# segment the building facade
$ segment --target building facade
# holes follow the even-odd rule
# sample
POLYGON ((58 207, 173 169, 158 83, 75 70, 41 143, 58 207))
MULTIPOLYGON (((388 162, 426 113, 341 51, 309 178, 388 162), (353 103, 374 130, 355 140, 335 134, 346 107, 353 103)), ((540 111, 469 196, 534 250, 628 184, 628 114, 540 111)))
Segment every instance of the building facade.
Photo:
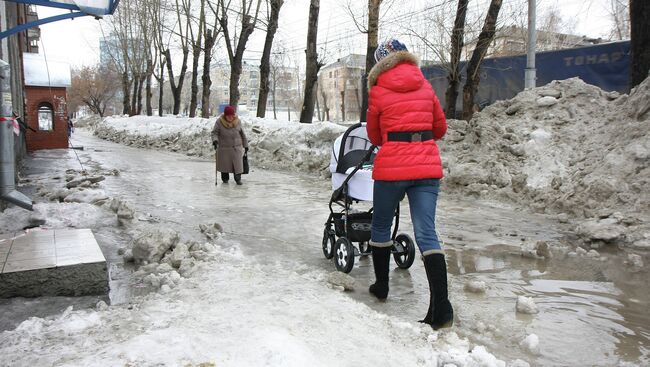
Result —
POLYGON ((69 136, 68 125, 67 97, 66 90, 71 84, 70 64, 50 60, 46 62, 41 54, 26 54, 22 55, 25 74, 25 103, 26 121, 29 128, 26 133, 27 150, 32 151, 44 149, 64 149, 69 147, 68 140, 69 136))
POLYGON ((320 71, 318 77, 318 108, 321 120, 338 121, 347 121, 359 119, 362 103, 362 87, 363 77, 365 70, 365 55, 351 54, 337 60, 336 62, 324 66, 320 71))
MULTIPOLYGON (((485 57, 502 57, 526 54, 527 50, 527 28, 512 25, 500 28, 496 32, 491 44, 485 57)), ((543 31, 537 30, 537 39, 535 47, 537 52, 549 51, 572 48, 590 46, 604 42, 601 38, 596 39, 583 36, 543 31)), ((465 59, 469 59, 477 45, 477 38, 465 44, 463 51, 465 59)))

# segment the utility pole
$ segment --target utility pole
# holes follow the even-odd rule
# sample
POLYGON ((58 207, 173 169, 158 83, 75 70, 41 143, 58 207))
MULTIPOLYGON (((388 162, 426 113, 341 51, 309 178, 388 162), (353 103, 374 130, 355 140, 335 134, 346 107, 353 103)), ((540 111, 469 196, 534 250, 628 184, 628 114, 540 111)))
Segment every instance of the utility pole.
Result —
POLYGON ((536 86, 535 52, 536 44, 536 0, 528 0, 528 12, 527 57, 527 63, 525 71, 525 89, 535 88, 536 86))

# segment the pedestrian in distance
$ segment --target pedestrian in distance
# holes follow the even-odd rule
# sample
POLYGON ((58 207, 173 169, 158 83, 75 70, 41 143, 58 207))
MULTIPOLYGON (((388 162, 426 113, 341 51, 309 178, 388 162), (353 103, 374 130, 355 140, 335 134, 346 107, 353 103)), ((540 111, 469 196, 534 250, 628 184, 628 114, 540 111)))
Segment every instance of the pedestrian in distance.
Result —
POLYGON ((406 46, 394 38, 377 46, 374 56, 377 62, 368 75, 369 97, 367 115, 367 131, 370 141, 380 148, 374 161, 373 176, 374 181, 373 202, 374 210, 371 229, 371 249, 376 282, 370 286, 369 291, 380 300, 386 299, 389 291, 389 260, 393 243, 391 239, 391 225, 399 202, 407 195, 417 245, 422 254, 430 291, 429 311, 421 322, 431 325, 435 329, 452 326, 453 321, 453 309, 448 297, 446 260, 435 227, 436 207, 440 183, 443 173, 440 155, 436 142, 446 134, 447 124, 442 108, 430 84, 424 77, 419 67, 419 59, 407 50, 406 46))
POLYGON ((67 124, 68 138, 70 138, 72 134, 73 132, 74 134, 74 125, 71 117, 68 117, 67 120, 67 124))
POLYGON ((223 183, 228 183, 229 179, 229 173, 233 173, 237 185, 242 185, 241 174, 244 172, 243 161, 244 154, 248 152, 248 142, 240 120, 235 111, 234 106, 226 106, 223 113, 217 120, 214 125, 211 135, 214 148, 216 152, 216 171, 215 186, 218 182, 219 174, 223 183))

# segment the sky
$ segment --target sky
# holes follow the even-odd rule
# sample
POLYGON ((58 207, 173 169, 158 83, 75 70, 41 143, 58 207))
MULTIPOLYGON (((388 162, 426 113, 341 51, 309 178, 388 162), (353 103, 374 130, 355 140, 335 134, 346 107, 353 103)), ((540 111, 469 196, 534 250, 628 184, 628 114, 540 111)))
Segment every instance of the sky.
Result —
MULTIPOLYGON (((102 35, 100 24, 106 24, 104 20, 97 20, 91 17, 84 17, 71 20, 65 20, 41 26, 41 35, 40 52, 45 52, 49 59, 68 62, 74 67, 95 65, 99 59, 99 40, 102 35)), ((351 17, 345 10, 345 5, 351 0, 321 0, 321 7, 319 23, 319 36, 320 52, 326 52, 332 60, 352 52, 363 53, 365 49, 363 43, 366 37, 357 31, 351 17)), ((574 19, 575 34, 596 37, 603 36, 609 28, 609 19, 607 13, 608 0, 537 0, 538 10, 554 6, 559 9, 564 19, 574 19)), ((309 0, 286 0, 280 14, 280 25, 276 39, 297 55, 301 54, 306 42, 307 21, 309 0)), ((263 48, 264 32, 256 30, 251 37, 246 57, 259 58, 263 48)), ((398 1, 400 7, 389 8, 390 13, 384 16, 394 27, 399 27, 398 21, 404 19, 404 14, 417 13, 418 7, 413 4, 411 10, 404 11, 403 4, 398 1)), ((38 6, 39 19, 63 13, 63 11, 38 6)), ((526 7, 526 0, 504 0, 504 7, 526 7)), ((485 0, 469 3, 484 5, 485 0)), ((440 0, 439 3, 448 2, 456 2, 453 0, 440 0)), ((382 27, 380 22, 380 33, 388 27, 382 27)), ((380 34, 380 38, 388 35, 380 34)), ((366 2, 361 2, 363 8, 366 2)), ((475 8, 478 12, 483 9, 475 8)))

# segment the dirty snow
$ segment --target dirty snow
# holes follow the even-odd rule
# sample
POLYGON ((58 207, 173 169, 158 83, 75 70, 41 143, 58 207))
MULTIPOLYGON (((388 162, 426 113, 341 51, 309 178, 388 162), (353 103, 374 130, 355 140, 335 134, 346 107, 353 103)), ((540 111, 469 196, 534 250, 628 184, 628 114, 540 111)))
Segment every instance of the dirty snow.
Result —
MULTIPOLYGON (((445 192, 502 200, 509 200, 538 211, 557 215, 560 221, 574 224, 585 245, 597 248, 611 244, 640 249, 650 248, 650 170, 650 142, 647 138, 650 128, 650 78, 626 96, 610 93, 573 78, 522 92, 512 99, 498 102, 479 113, 470 121, 449 120, 449 133, 440 143, 446 178, 443 182, 445 192)), ((243 117, 243 125, 250 139, 251 151, 249 155, 253 166, 311 172, 326 176, 332 141, 346 129, 342 126, 326 122, 316 122, 312 124, 243 117)), ((210 137, 213 120, 172 117, 136 117, 109 117, 100 122, 84 123, 93 127, 97 136, 117 142, 141 147, 163 149, 204 157, 213 156, 210 137)))
MULTIPOLYGON (((0 233, 16 232, 26 227, 62 228, 69 227, 97 229, 101 227, 121 228, 131 234, 133 241, 118 251, 126 262, 131 262, 136 267, 129 280, 151 290, 144 295, 135 296, 126 303, 112 306, 99 301, 95 308, 76 310, 71 306, 61 313, 46 318, 32 317, 22 322, 13 330, 0 332, 0 364, 14 366, 87 366, 108 365, 167 366, 321 366, 386 365, 433 366, 446 365, 506 367, 506 362, 498 359, 482 346, 474 345, 451 330, 436 332, 429 327, 412 320, 388 317, 347 296, 344 291, 354 287, 354 279, 346 274, 316 270, 300 263, 284 263, 260 264, 242 254, 239 243, 229 240, 218 223, 202 224, 195 229, 204 233, 206 242, 181 242, 178 233, 158 225, 131 220, 142 215, 119 197, 105 197, 102 180, 64 190, 66 182, 55 174, 51 177, 44 175, 30 182, 36 183, 39 201, 33 212, 11 207, 0 214, 0 233), (130 214, 119 218, 120 211, 130 214)), ((84 177, 98 177, 101 171, 67 171, 67 182, 84 181, 84 177)))
MULTIPOLYGON (((507 366, 484 347, 470 342, 453 331, 436 332, 415 322, 385 316, 346 296, 344 290, 353 289, 355 280, 296 264, 259 264, 241 254, 236 243, 228 239, 217 222, 199 227, 207 239, 202 243, 186 243, 160 228, 132 223, 141 213, 119 198, 105 197, 100 177, 111 172, 70 172, 58 187, 39 186, 37 193, 46 201, 36 204, 34 214, 12 207, 0 214, 0 234, 35 226, 91 228, 123 226, 142 241, 133 241, 120 254, 137 268, 132 277, 154 291, 122 305, 98 304, 95 310, 72 310, 50 318, 30 318, 13 330, 0 333, 0 355, 11 366, 51 365, 72 366, 117 365, 205 365, 230 366, 253 365, 275 366, 324 365, 507 366)), ((604 260, 597 248, 613 245, 650 249, 648 184, 650 87, 648 79, 628 96, 610 94, 573 78, 521 93, 511 100, 499 102, 485 109, 470 122, 450 120, 450 133, 441 143, 446 173, 443 189, 451 193, 512 201, 539 211, 556 214, 559 221, 573 223, 584 244, 567 255, 604 260)), ((327 174, 331 144, 346 128, 332 123, 305 124, 244 117, 244 125, 250 140, 253 166, 327 174)), ((210 141, 211 120, 170 117, 139 117, 78 120, 76 126, 90 126, 98 137, 140 147, 169 150, 209 158, 214 154, 210 141)), ((541 242, 522 244, 522 256, 549 259, 552 249, 541 242)), ((540 339, 533 333, 516 341, 533 355, 539 353, 540 339)), ((532 298, 519 296, 515 310, 532 315, 538 310, 532 298)), ((626 264, 636 270, 645 266, 642 256, 628 254, 626 264)), ((486 292, 485 282, 467 283, 468 292, 486 292)), ((528 366, 526 361, 514 360, 507 365, 528 366)))

